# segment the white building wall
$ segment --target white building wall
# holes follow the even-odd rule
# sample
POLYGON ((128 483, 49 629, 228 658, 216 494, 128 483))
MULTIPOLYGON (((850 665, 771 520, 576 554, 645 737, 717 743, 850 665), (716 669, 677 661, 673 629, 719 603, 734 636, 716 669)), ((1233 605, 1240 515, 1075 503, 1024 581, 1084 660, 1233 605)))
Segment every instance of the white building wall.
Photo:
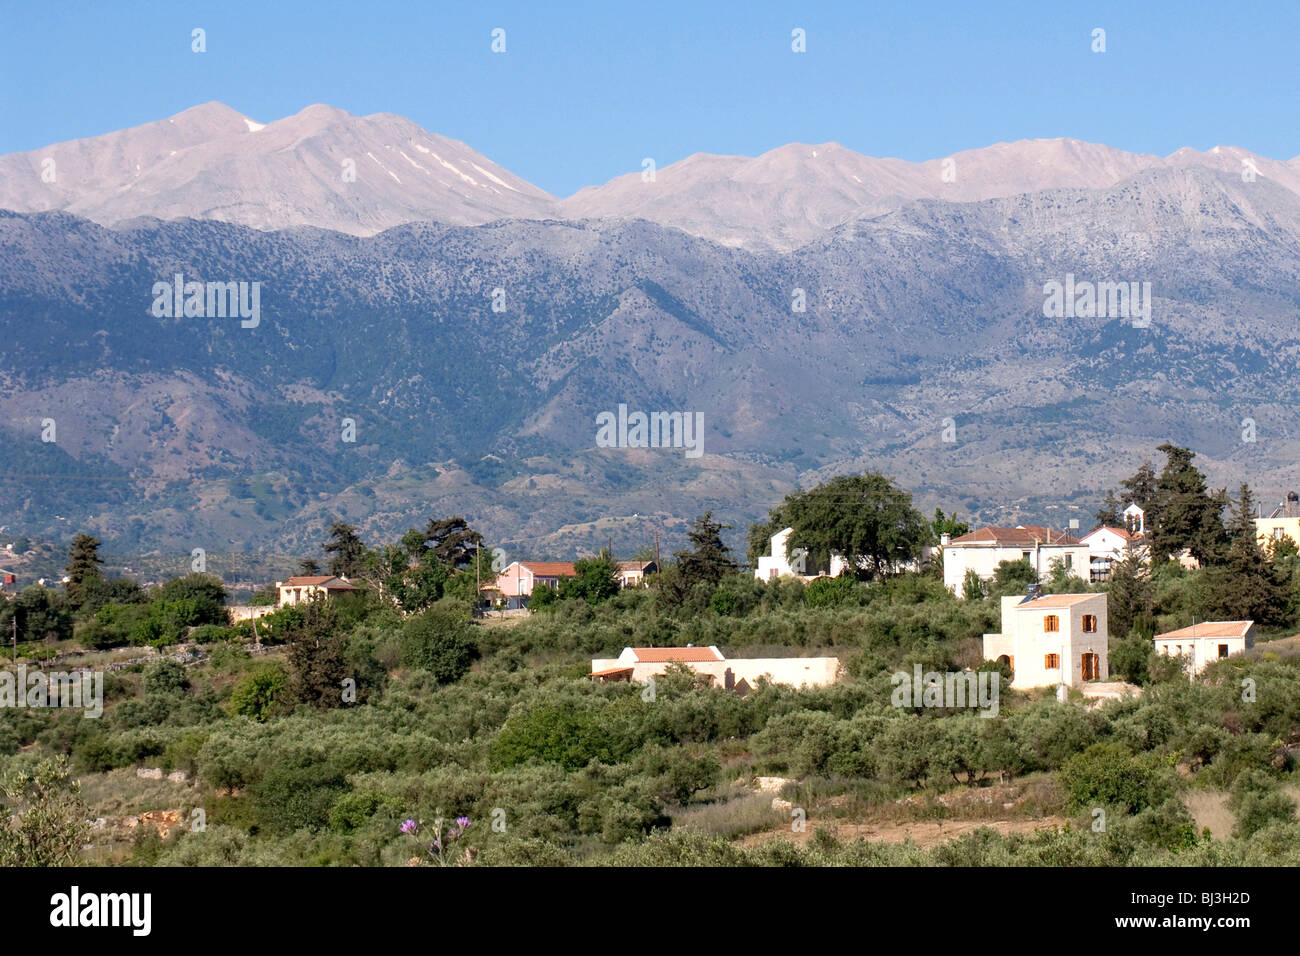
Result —
POLYGON ((1219 645, 1227 645, 1229 656, 1241 653, 1253 644, 1245 637, 1209 637, 1156 639, 1154 643, 1157 652, 1169 656, 1185 656, 1190 658, 1191 662, 1190 672, 1193 676, 1199 674, 1211 663, 1220 659, 1219 652, 1219 645))
POLYGON ((1071 574, 1087 581, 1090 576, 1090 550, 1084 545, 1025 547, 1004 547, 989 545, 950 545, 942 549, 945 585, 958 596, 962 596, 962 587, 968 570, 973 570, 984 580, 991 580, 1001 561, 1018 561, 1027 557, 1032 565, 1037 560, 1039 577, 1045 577, 1050 573, 1052 560, 1059 558, 1066 562, 1071 574))
POLYGON ((1018 689, 1066 684, 1073 687, 1082 684, 1082 654, 1096 653, 1098 678, 1105 680, 1108 675, 1108 624, 1105 594, 1098 594, 1066 606, 1047 606, 1041 601, 1025 602, 1018 596, 1002 597, 1003 633, 984 635, 984 657, 993 660, 1004 653, 1011 657, 1014 674, 1011 686, 1018 689), (1057 615, 1060 630, 1052 632, 1044 631, 1044 620, 1049 615, 1057 615), (1083 631, 1084 615, 1096 616, 1096 630, 1089 632, 1083 631), (1058 655, 1060 668, 1047 668, 1046 657, 1050 654, 1058 655))

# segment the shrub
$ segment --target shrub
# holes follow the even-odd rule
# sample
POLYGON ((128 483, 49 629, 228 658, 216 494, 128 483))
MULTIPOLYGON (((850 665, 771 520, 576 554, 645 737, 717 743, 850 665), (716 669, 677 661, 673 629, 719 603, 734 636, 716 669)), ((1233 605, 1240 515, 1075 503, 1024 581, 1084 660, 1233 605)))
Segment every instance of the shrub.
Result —
POLYGON ((431 673, 440 684, 454 683, 464 675, 478 656, 473 624, 456 608, 440 604, 421 614, 409 619, 403 629, 400 650, 402 666, 422 669, 431 673))
POLYGON ((1124 746, 1114 743, 1098 743, 1065 761, 1060 770, 1060 781, 1075 808, 1118 807, 1132 814, 1163 803, 1172 795, 1172 788, 1152 755, 1135 756, 1124 746))
POLYGON ((248 717, 259 722, 264 722, 272 715, 287 686, 288 676, 283 666, 277 662, 262 662, 253 666, 250 671, 233 689, 230 700, 230 709, 233 714, 248 717))

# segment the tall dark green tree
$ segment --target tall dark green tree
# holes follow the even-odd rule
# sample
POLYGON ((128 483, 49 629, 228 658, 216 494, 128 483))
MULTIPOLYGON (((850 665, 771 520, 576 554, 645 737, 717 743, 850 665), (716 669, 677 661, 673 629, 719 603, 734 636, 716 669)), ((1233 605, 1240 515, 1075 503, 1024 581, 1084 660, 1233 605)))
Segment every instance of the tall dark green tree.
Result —
POLYGON ((1114 566, 1107 587, 1107 608, 1110 637, 1117 640, 1126 638, 1135 630, 1149 639, 1154 636, 1154 589, 1148 566, 1147 549, 1131 539, 1126 546, 1124 558, 1114 566))
POLYGON ((425 545, 438 561, 452 569, 459 570, 471 567, 475 555, 482 546, 482 536, 471 528, 463 517, 458 516, 444 519, 430 519, 423 533, 425 545))
POLYGON ((1203 474, 1193 464, 1194 452, 1165 442, 1156 449, 1166 454, 1166 463, 1156 483, 1155 499, 1146 510, 1153 560, 1163 561, 1187 549, 1202 564, 1213 564, 1223 559, 1228 537, 1222 522, 1222 513, 1227 501, 1225 491, 1210 493, 1203 474))
POLYGON ((841 555, 853 573, 862 578, 877 578, 898 566, 919 558, 923 547, 930 538, 931 529, 921 514, 912 507, 911 496, 878 471, 838 477, 808 491, 787 496, 783 508, 793 530, 787 548, 807 548, 810 556, 818 566, 828 566, 832 553, 841 555))
POLYGON ((82 533, 75 537, 69 549, 69 558, 66 572, 68 579, 65 589, 69 604, 75 609, 80 608, 85 599, 85 591, 88 584, 99 581, 102 577, 101 566, 103 562, 98 553, 101 542, 91 535, 82 533))
POLYGON ((1258 544, 1254 524, 1255 500, 1247 484, 1242 483, 1228 522, 1229 545, 1222 565, 1209 569, 1214 615, 1231 620, 1252 620, 1267 626, 1279 625, 1287 622, 1289 603, 1289 575, 1285 567, 1270 561, 1258 544))
POLYGON ((1107 493, 1101 507, 1095 514, 1095 519, 1099 526, 1110 527, 1123 527, 1122 506, 1115 492, 1112 488, 1107 493))
POLYGON ((728 527, 712 520, 712 512, 708 511, 697 518, 688 534, 692 549, 676 553, 678 573, 682 586, 688 589, 698 582, 706 582, 715 586, 726 574, 735 570, 736 566, 730 551, 721 541, 721 531, 728 527))
POLYGON ((1132 477, 1121 482, 1121 486, 1125 491, 1125 497, 1128 502, 1136 505, 1146 511, 1150 510, 1156 501, 1157 491, 1157 475, 1150 462, 1144 462, 1132 477))
POLYGON ((322 548, 328 556, 328 566, 330 575, 349 578, 360 576, 364 571, 366 550, 365 546, 357 535, 355 526, 336 520, 331 523, 328 532, 328 539, 322 548))
POLYGON ((345 659, 346 641, 335 609, 330 601, 317 601, 301 606, 299 615, 293 616, 286 629, 287 651, 290 672, 287 687, 289 697, 295 702, 323 709, 336 708, 343 705, 343 680, 350 675, 345 659))

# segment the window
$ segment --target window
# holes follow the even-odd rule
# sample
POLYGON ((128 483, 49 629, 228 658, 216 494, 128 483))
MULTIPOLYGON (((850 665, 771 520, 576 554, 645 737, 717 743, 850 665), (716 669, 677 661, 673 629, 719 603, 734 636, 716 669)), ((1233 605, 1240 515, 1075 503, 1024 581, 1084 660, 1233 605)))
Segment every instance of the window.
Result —
POLYGON ((1050 654, 1046 654, 1044 665, 1045 669, 1059 669, 1059 655, 1054 653, 1050 654))
POLYGON ((1218 644, 1218 654, 1219 658, 1225 658, 1229 656, 1229 646, 1226 644, 1218 644))
POLYGON ((1028 551, 1022 551, 1022 560, 1028 560, 1031 558, 1032 552, 1028 551))
POLYGON ((1084 614, 1082 620, 1082 628, 1085 633, 1093 633, 1097 631, 1097 617, 1094 615, 1084 614))
POLYGON ((1046 615, 1044 618, 1044 632, 1059 632, 1059 617, 1056 615, 1046 615))

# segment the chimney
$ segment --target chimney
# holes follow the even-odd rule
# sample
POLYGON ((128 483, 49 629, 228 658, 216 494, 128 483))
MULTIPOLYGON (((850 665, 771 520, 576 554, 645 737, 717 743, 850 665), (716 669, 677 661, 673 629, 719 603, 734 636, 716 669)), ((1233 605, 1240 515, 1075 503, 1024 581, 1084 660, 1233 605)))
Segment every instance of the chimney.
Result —
POLYGON ((945 548, 951 544, 951 534, 945 533, 940 535, 940 545, 945 548))

